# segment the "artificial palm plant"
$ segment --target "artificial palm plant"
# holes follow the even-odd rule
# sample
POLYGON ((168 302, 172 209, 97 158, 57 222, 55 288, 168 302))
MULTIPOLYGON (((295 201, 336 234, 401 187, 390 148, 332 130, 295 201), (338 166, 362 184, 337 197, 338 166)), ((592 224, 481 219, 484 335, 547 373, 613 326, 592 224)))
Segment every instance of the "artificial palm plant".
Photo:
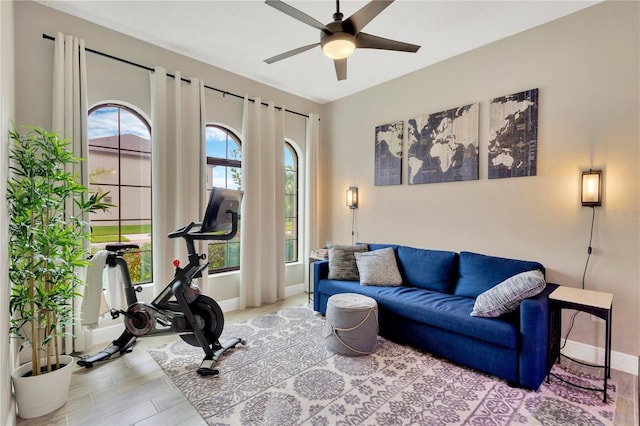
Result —
POLYGON ((79 182, 79 176, 71 170, 81 159, 74 156, 68 149, 70 141, 41 128, 26 128, 22 134, 15 128, 9 132, 10 146, 10 174, 7 187, 7 197, 9 217, 9 245, 11 294, 10 298, 11 334, 21 339, 21 347, 31 346, 32 376, 60 368, 60 339, 65 333, 66 327, 73 323, 73 298, 83 283, 77 269, 87 265, 89 253, 87 243, 90 230, 85 218, 88 213, 110 207, 104 201, 105 194, 89 194, 88 189, 79 182), (45 365, 41 365, 41 360, 46 360, 45 365))

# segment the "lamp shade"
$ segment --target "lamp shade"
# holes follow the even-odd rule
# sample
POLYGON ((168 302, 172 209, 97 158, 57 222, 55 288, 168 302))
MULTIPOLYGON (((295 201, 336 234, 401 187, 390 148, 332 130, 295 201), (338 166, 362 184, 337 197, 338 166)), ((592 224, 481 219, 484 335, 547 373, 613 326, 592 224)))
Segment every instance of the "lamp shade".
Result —
POLYGON ((582 206, 588 206, 590 207, 601 206, 602 200, 602 171, 589 169, 589 171, 583 171, 582 173, 581 200, 582 206))
POLYGON ((349 187, 346 193, 346 205, 351 209, 356 209, 358 206, 358 188, 356 187, 349 187))

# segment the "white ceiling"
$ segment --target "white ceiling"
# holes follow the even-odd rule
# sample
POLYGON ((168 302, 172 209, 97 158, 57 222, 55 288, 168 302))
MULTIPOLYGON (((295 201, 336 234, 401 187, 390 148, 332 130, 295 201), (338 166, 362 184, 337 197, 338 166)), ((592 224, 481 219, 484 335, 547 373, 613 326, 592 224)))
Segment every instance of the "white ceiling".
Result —
MULTIPOLYGON (((320 103, 332 101, 569 14, 599 2, 591 1, 534 0, 530 1, 423 1, 397 0, 368 24, 363 32, 423 46, 417 53, 410 53, 365 49, 357 50, 348 60, 347 80, 337 81, 332 60, 324 56, 319 47, 270 65, 263 63, 265 59, 295 48, 320 41, 320 31, 286 15, 258 0, 241 1, 59 1, 43 0, 42 4, 260 82, 320 103)), ((335 1, 298 1, 286 2, 323 23, 333 22, 332 15, 335 11, 335 1)), ((367 1, 343 0, 339 5, 345 19, 364 5, 367 1)))

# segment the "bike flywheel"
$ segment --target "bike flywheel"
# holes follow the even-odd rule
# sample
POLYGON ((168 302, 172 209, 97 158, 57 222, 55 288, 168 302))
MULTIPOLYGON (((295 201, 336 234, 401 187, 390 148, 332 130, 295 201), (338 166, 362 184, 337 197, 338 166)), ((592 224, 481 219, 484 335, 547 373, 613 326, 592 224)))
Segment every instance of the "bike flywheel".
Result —
MULTIPOLYGON (((189 304, 189 306, 195 318, 197 327, 203 334, 207 341, 214 345, 218 342, 218 339, 222 333, 224 325, 224 318, 222 310, 214 300, 207 296, 201 294, 195 301, 189 304)), ((180 336, 184 341, 193 346, 200 346, 197 340, 193 334, 186 334, 180 336)))

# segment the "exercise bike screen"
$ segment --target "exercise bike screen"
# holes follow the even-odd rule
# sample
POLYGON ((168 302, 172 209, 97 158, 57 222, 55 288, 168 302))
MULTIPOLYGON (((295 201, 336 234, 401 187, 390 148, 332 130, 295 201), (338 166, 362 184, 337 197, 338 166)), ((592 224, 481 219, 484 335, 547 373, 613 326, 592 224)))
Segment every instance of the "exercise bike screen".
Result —
POLYGON ((218 232, 229 232, 232 228, 232 216, 228 212, 238 212, 243 195, 242 191, 228 189, 226 188, 214 187, 211 191, 201 228, 199 232, 203 233, 218 232))

